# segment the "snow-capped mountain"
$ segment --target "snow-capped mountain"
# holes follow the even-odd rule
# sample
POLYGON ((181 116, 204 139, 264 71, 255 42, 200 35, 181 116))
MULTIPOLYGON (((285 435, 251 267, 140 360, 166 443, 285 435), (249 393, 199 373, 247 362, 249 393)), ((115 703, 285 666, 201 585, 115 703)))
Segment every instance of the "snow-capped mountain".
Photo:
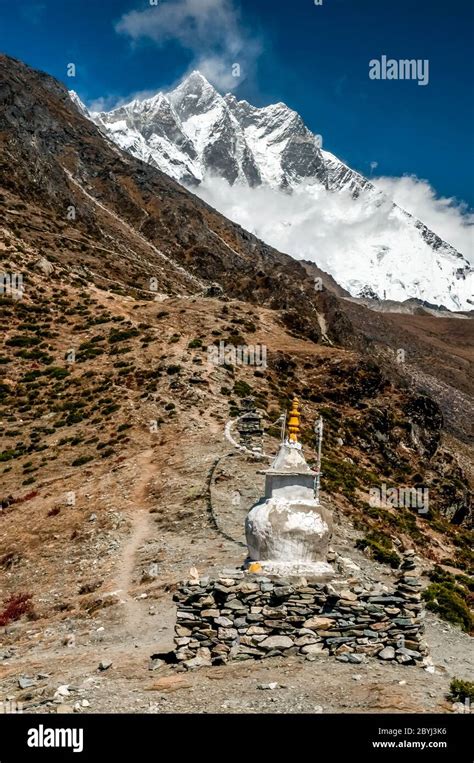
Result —
POLYGON ((132 102, 107 112, 88 112, 75 93, 70 94, 78 108, 85 113, 120 147, 193 189, 221 212, 253 232, 268 243, 298 258, 313 260, 354 296, 371 296, 401 301, 416 298, 454 310, 468 310, 474 307, 474 271, 464 256, 404 210, 396 205, 367 179, 321 147, 321 140, 306 127, 300 115, 282 103, 258 108, 229 94, 223 96, 198 72, 194 72, 174 90, 132 102))

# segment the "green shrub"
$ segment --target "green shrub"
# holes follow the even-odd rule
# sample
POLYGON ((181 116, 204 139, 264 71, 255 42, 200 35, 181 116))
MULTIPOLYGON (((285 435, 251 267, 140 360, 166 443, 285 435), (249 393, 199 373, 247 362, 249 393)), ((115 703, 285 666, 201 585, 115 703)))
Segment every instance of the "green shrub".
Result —
POLYGON ((115 329, 111 330, 109 337, 109 343, 113 343, 112 344, 126 340, 130 338, 138 336, 140 333, 138 329, 133 328, 120 331, 115 329))
POLYGON ((117 404, 112 404, 107 406, 102 410, 103 415, 109 415, 119 410, 121 405, 117 404))
POLYGON ((16 347, 29 347, 33 346, 38 342, 36 337, 16 335, 7 340, 5 343, 7 346, 16 347))
POLYGON ((450 687, 450 691, 446 698, 452 701, 463 702, 467 699, 472 703, 474 703, 474 682, 455 678, 451 682, 450 687))
POLYGON ((66 368, 53 366, 50 366, 45 369, 44 374, 48 376, 53 379, 62 379, 70 375, 70 371, 66 368))
POLYGON ((93 460, 93 456, 82 456, 77 459, 74 460, 71 465, 74 466, 80 466, 85 464, 93 460))
POLYGON ((242 380, 237 380, 234 385, 233 392, 239 397, 243 398, 248 396, 252 394, 252 389, 250 385, 246 382, 242 380))
POLYGON ((390 565, 393 568, 398 568, 400 564, 401 560, 397 553, 393 549, 390 539, 388 538, 380 532, 373 530, 368 533, 364 539, 357 540, 356 544, 356 548, 362 549, 369 547, 372 553, 373 558, 381 563, 390 565))
POLYGON ((438 583, 432 583, 424 590, 422 595, 426 603, 427 609, 434 612, 444 619, 455 624, 460 625, 463 630, 467 632, 471 631, 473 627, 473 619, 464 594, 463 590, 451 582, 442 582, 438 583))
POLYGON ((203 344, 202 340, 198 338, 196 338, 189 342, 188 347, 188 349, 192 349, 201 348, 203 344))
POLYGON ((7 450, 0 453, 0 462, 5 462, 19 457, 24 454, 22 453, 25 451, 18 449, 9 449, 11 450, 7 450))

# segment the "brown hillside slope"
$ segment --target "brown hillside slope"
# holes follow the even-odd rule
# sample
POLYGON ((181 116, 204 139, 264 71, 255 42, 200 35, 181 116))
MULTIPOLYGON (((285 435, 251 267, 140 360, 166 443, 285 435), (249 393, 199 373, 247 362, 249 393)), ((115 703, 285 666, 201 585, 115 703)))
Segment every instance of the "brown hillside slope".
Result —
POLYGON ((400 544, 415 545, 429 567, 435 560, 465 572, 469 566, 470 484, 462 464, 470 456, 466 445, 446 436, 440 406, 399 379, 390 361, 374 362, 374 339, 346 313, 345 303, 327 290, 318 293, 303 267, 234 225, 161 173, 121 153, 76 112, 59 83, 11 59, 0 57, 0 251, 2 272, 22 274, 25 283, 21 300, 7 293, 1 299, 3 345, 0 350, 1 392, 0 601, 21 593, 31 594, 30 620, 20 620, 9 627, 4 644, 16 657, 49 655, 67 662, 67 647, 61 641, 76 633, 88 656, 98 642, 97 627, 107 627, 109 643, 132 645, 138 632, 143 650, 156 648, 157 624, 140 594, 146 593, 168 623, 170 591, 192 565, 211 570, 242 561, 243 548, 223 536, 210 509, 210 492, 217 490, 219 517, 243 516, 260 487, 262 465, 233 454, 224 434, 225 423, 239 414, 243 396, 253 395, 264 421, 266 450, 274 452, 279 433, 271 426, 294 393, 301 397, 305 420, 303 437, 309 459, 314 458, 312 424, 318 414, 325 416, 324 499, 336 512, 345 550, 368 536, 367 551, 393 563, 400 544), (381 482, 396 486, 424 485, 430 488, 430 513, 426 516, 409 509, 377 509, 368 505, 368 489, 381 482), (209 364, 206 347, 220 341, 235 345, 263 344, 268 350, 268 367, 209 364), (223 292, 208 290, 216 280, 223 292), (242 500, 234 511, 236 491, 242 500))

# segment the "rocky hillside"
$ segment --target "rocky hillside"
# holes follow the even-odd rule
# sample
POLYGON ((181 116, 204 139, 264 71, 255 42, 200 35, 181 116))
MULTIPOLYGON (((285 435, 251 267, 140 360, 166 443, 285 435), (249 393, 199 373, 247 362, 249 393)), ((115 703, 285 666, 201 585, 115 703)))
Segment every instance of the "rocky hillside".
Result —
MULTIPOLYGON (((0 623, 7 626, 0 656, 9 661, 8 681, 24 660, 58 659, 63 666, 78 655, 67 650, 80 641, 87 664, 98 644, 132 644, 141 632, 140 656, 156 647, 158 627, 168 627, 170 593, 192 564, 206 570, 241 564, 244 552, 233 529, 223 534, 222 525, 244 514, 261 483, 262 464, 234 454, 224 435, 225 423, 239 415, 245 398, 252 396, 263 418, 265 451, 273 453, 279 439, 275 421, 294 393, 300 395, 305 416, 304 441, 309 461, 314 460, 312 424, 318 414, 325 418, 323 497, 337 516, 342 549, 376 565, 381 578, 398 565, 401 546, 415 546, 428 573, 436 562, 453 581, 459 601, 458 622, 468 629, 466 574, 471 560, 470 508, 472 451, 457 433, 447 434, 439 402, 398 373, 389 341, 359 316, 379 316, 358 304, 351 313, 347 302, 328 288, 315 289, 314 273, 237 227, 158 170, 118 150, 72 104, 65 89, 53 79, 6 57, 0 57, 0 249, 2 273, 23 276, 23 288, 11 291, 5 278, 1 304, 3 345, 0 352, 2 414, 0 544, 0 623), (369 488, 381 485, 429 487, 430 507, 426 515, 409 508, 377 508, 369 503, 369 488), (261 345, 267 348, 267 366, 213 365, 206 348, 222 341, 231 346, 261 345)), ((395 345, 399 340, 398 328, 383 315, 395 345)), ((418 330, 425 344, 430 327, 418 330)))

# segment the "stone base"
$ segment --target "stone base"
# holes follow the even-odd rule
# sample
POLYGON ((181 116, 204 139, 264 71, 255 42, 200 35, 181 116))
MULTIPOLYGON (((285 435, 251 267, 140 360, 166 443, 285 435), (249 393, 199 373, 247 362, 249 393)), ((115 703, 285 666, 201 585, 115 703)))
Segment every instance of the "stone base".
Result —
POLYGON ((182 585, 174 595, 177 606, 177 619, 175 633, 175 660, 190 669, 208 665, 221 665, 233 660, 265 659, 270 657, 298 655, 312 661, 319 655, 331 655, 339 661, 360 664, 370 657, 377 657, 383 661, 393 661, 401 665, 424 665, 428 647, 423 640, 423 605, 417 583, 409 574, 409 562, 404 562, 400 584, 393 590, 381 589, 378 585, 333 579, 330 583, 309 581, 309 574, 302 575, 297 579, 271 574, 269 569, 262 570, 268 576, 245 573, 211 579, 192 580, 182 585))

